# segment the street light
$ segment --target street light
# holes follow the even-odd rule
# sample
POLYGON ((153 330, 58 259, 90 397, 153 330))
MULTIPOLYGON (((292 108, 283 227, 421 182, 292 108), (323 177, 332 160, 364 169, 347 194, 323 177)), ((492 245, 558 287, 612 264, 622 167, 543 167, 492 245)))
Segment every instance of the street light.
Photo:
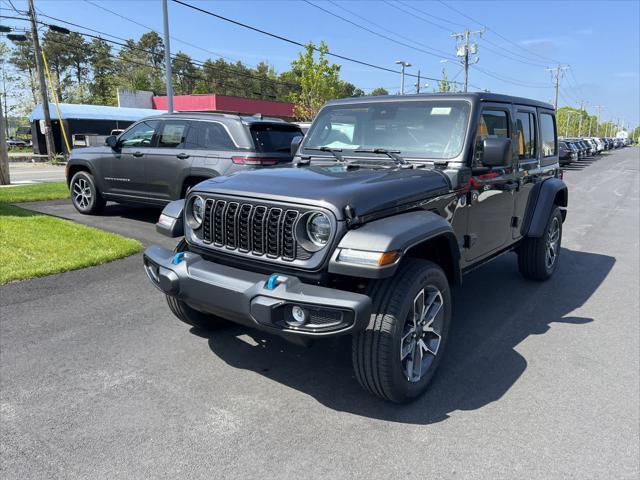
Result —
POLYGON ((405 75, 405 68, 411 66, 411 64, 403 60, 399 60, 394 63, 401 65, 401 83, 400 94, 404 96, 405 75))

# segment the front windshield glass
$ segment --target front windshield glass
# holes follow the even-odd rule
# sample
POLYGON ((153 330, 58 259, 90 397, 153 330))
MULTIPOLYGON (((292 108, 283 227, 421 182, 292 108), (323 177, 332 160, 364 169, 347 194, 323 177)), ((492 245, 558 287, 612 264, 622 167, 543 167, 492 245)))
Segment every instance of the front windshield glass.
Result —
POLYGON ((470 104, 463 100, 445 101, 416 101, 373 103, 366 105, 339 105, 326 107, 319 113, 310 130, 303 148, 315 149, 323 147, 348 150, 380 148, 390 150, 400 151, 403 156, 410 156, 435 159, 448 159, 457 156, 462 150, 469 118, 470 104))

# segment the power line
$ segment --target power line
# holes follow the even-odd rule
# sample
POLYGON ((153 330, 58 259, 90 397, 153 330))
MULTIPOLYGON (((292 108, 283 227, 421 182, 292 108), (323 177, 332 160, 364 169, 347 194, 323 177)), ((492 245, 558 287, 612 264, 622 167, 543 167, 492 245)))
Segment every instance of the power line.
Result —
MULTIPOLYGON (((422 14, 436 19, 450 24, 459 27, 464 27, 465 25, 434 15, 430 13, 428 13, 423 10, 410 5, 403 1, 399 0, 397 2, 413 10, 422 14)), ((385 1, 385 3, 390 3, 387 1, 385 1)))
POLYGON ((539 88, 543 89, 550 87, 548 85, 538 84, 529 84, 516 79, 499 75, 481 68, 476 65, 472 65, 475 69, 484 74, 491 77, 507 83, 528 88, 539 88))
POLYGON ((378 32, 360 24, 352 21, 342 16, 313 3, 308 0, 301 0, 305 3, 328 14, 352 25, 360 29, 379 37, 400 45, 437 58, 442 58, 443 56, 451 58, 451 57, 448 53, 434 49, 427 50, 417 47, 411 45, 395 39, 384 34, 378 32))
MULTIPOLYGON (((301 42, 276 34, 267 31, 212 12, 190 4, 180 0, 172 0, 173 2, 194 10, 230 23, 282 41, 299 47, 306 48, 305 44, 301 42)), ((366 61, 360 60, 329 51, 325 53, 330 56, 354 63, 390 73, 399 74, 402 73, 398 70, 374 64, 366 61)), ((417 75, 408 73, 405 75, 416 78, 417 75)), ((320 50, 316 47, 314 47, 315 52, 320 50)), ((438 79, 430 78, 433 81, 438 79)))
POLYGON ((429 24, 446 31, 450 32, 451 29, 432 21, 425 18, 418 14, 410 12, 401 7, 397 3, 393 3, 387 0, 383 0, 385 4, 408 15, 409 15, 413 18, 420 20, 425 23, 429 24))

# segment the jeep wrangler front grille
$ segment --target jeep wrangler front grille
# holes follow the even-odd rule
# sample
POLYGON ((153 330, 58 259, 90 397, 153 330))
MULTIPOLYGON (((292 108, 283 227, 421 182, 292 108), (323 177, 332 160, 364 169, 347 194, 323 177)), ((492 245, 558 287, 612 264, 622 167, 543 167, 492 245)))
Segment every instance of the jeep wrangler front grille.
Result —
POLYGON ((289 261, 309 259, 311 255, 298 245, 294 234, 296 223, 304 211, 293 208, 287 208, 211 198, 206 200, 202 231, 204 243, 228 250, 268 257, 272 259, 280 259, 289 261))

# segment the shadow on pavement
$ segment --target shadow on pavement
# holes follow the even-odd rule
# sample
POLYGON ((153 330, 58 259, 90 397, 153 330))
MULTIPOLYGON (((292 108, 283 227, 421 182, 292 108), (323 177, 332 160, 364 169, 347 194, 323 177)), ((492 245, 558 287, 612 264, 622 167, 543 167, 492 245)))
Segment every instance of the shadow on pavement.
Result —
POLYGON ((109 202, 98 216, 107 217, 119 217, 150 223, 156 223, 162 211, 163 207, 145 206, 138 206, 126 204, 121 204, 109 202))
POLYGON ((475 410, 497 400, 505 394, 527 368, 527 360, 514 348, 530 335, 543 335, 556 323, 570 324, 578 328, 594 319, 571 316, 571 312, 583 305, 608 275, 615 262, 614 257, 562 249, 559 269, 550 281, 542 283, 527 281, 519 275, 514 254, 505 255, 465 277, 463 286, 454 290, 454 315, 450 337, 445 357, 426 394, 415 402, 405 406, 391 405, 367 394, 358 385, 352 372, 350 336, 321 341, 308 348, 295 346, 275 336, 235 326, 205 335, 194 328, 192 334, 206 337, 212 352, 234 368, 251 370, 311 396, 329 408, 373 418, 412 424, 429 424, 445 420, 455 410, 475 410))

